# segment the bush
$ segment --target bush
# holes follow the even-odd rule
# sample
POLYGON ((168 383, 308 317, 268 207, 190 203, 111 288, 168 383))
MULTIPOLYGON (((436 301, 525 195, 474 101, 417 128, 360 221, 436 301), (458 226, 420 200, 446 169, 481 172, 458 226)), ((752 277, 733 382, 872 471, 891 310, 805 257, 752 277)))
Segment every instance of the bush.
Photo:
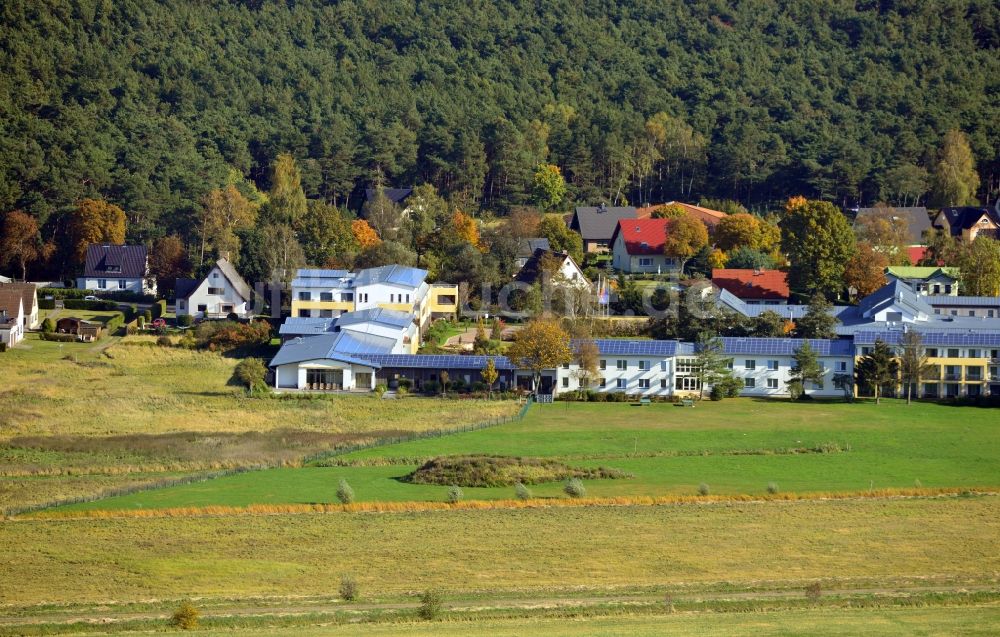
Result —
POLYGON ((55 299, 38 298, 38 306, 40 310, 50 310, 55 309, 55 299))
POLYGON ((381 383, 377 385, 376 384, 374 391, 377 395, 381 395, 385 393, 388 389, 386 385, 381 383))
POLYGON ((464 496, 462 489, 456 485, 452 485, 449 489, 447 499, 448 503, 454 504, 462 500, 464 496))
POLYGON ((421 604, 418 610, 419 616, 426 620, 433 620, 440 616, 442 608, 442 597, 440 593, 434 590, 427 590, 420 596, 421 604))
POLYGON ((805 595, 809 600, 815 601, 819 599, 821 595, 821 586, 819 582, 814 582, 805 587, 805 595))
POLYGON ((170 623, 173 626, 185 630, 192 630, 198 627, 200 616, 200 612, 189 602, 185 602, 175 611, 171 618, 170 623))
POLYGON ((258 358, 251 357, 241 360, 234 369, 234 376, 238 382, 247 387, 251 393, 256 389, 260 390, 264 388, 267 369, 263 361, 258 358))
POLYGON ((124 325, 125 319, 124 314, 120 312, 116 312, 110 319, 105 322, 104 327, 105 331, 109 334, 113 334, 124 325))
POLYGON ((710 491, 709 485, 705 483, 700 483, 698 487, 698 491, 699 495, 704 496, 709 495, 710 491))
POLYGON ((75 334, 47 333, 43 332, 40 336, 42 340, 57 342, 75 342, 77 338, 75 334))
POLYGON ((166 314, 166 302, 163 298, 154 302, 151 307, 151 313, 153 318, 159 318, 166 314))
POLYGON ((428 381, 422 384, 422 390, 425 394, 434 395, 440 393, 440 384, 436 381, 428 381))
POLYGON ((475 455, 438 457, 429 460, 405 477, 406 481, 416 484, 429 484, 445 486, 456 485, 466 487, 495 487, 560 481, 573 478, 600 479, 610 479, 630 477, 627 473, 612 468, 574 468, 553 459, 540 458, 475 455))
POLYGON ((776 482, 769 482, 767 486, 767 492, 770 494, 776 494, 779 492, 779 488, 776 482))
POLYGON ((144 316, 140 315, 139 315, 136 320, 138 330, 142 330, 145 328, 146 320, 144 316))
POLYGON ((586 489, 581 480, 577 478, 571 478, 565 485, 563 491, 572 498, 582 498, 586 496, 586 489))
POLYGON ((145 309, 142 314, 142 315, 144 319, 147 323, 151 322, 153 318, 152 311, 149 309, 145 309))
POLYGON ((177 315, 176 322, 179 327, 190 327, 193 323, 193 316, 189 314, 182 315, 177 315))
POLYGON ((0 353, 3 353, 7 351, 7 344, 3 342, 0 342, 0 353))
POLYGON ((342 576, 339 591, 340 597, 346 601, 354 601, 358 599, 359 595, 359 587, 356 581, 353 577, 345 575, 346 576, 342 576))
POLYGON ((710 393, 710 399, 713 401, 719 401, 723 400, 726 396, 725 390, 721 384, 716 384, 711 387, 710 393))
POLYGON ((55 323, 52 318, 45 318, 42 323, 41 328, 42 332, 46 333, 50 333, 54 332, 56 328, 55 323))
POLYGON ((343 504, 349 504, 353 502, 355 497, 354 491, 347 481, 341 478, 336 493, 338 500, 343 504))
POLYGON ((163 347, 171 347, 173 344, 169 336, 162 335, 157 338, 156 342, 158 346, 163 347))
POLYGON ((227 351, 241 347, 268 344, 271 338, 271 325, 265 321, 251 321, 247 323, 243 323, 228 321, 207 321, 199 324, 195 331, 195 336, 198 346, 214 350, 227 351))
POLYGON ((532 493, 528 487, 519 481, 515 486, 515 495, 517 499, 522 500, 527 500, 532 498, 532 493))
POLYGON ((723 388, 725 397, 730 398, 734 398, 739 397, 744 385, 740 379, 730 375, 724 378, 717 384, 723 388))
POLYGON ((398 380, 398 389, 406 389, 408 390, 412 388, 412 381, 406 378, 402 378, 398 380))
POLYGON ((227 320, 234 321, 240 321, 240 317, 237 313, 233 312, 232 312, 227 315, 227 320))

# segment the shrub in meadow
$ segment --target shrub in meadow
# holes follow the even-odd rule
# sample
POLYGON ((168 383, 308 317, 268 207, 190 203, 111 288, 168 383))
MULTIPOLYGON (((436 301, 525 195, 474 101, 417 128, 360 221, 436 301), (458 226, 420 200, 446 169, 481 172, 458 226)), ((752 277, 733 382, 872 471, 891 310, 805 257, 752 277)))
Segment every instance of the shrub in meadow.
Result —
POLYGON ((339 591, 340 597, 346 601, 354 601, 358 599, 360 591, 357 581, 353 577, 346 575, 342 576, 339 591))
POLYGON ((442 597, 440 593, 434 590, 427 590, 420 596, 421 604, 417 612, 421 618, 427 620, 434 620, 440 615, 442 608, 442 597))
POLYGON ((770 494, 777 494, 779 491, 779 486, 774 482, 769 482, 767 486, 767 492, 770 494))
POLYGON ((343 504, 349 504, 353 502, 355 498, 355 495, 353 489, 345 479, 341 479, 336 493, 338 500, 343 504))
POLYGON ((449 488, 448 495, 447 499, 449 503, 454 504, 462 500, 464 496, 462 489, 458 485, 454 485, 449 488))
POLYGON ((581 480, 574 478, 566 482, 563 491, 572 498, 582 498, 586 496, 586 489, 581 480))
POLYGON ((698 489, 699 495, 706 496, 710 494, 710 489, 708 484, 704 483, 700 483, 698 489))
POLYGON ((519 481, 515 486, 515 494, 518 500, 527 500, 532 498, 532 493, 528 487, 519 481))
POLYGON ((200 612, 189 602, 184 602, 173 614, 170 621, 171 626, 184 630, 192 630, 198 627, 200 616, 200 612))

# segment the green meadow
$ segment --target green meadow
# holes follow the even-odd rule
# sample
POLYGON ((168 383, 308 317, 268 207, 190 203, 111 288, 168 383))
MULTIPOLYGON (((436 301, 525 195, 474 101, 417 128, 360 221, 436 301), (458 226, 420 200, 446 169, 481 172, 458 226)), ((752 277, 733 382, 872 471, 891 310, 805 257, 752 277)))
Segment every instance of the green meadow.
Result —
MULTIPOLYGON (((316 466, 267 470, 77 505, 77 509, 167 508, 196 506, 334 502, 338 482, 345 478, 354 489, 357 501, 440 501, 446 498, 449 487, 411 484, 402 479, 424 460, 437 456, 475 454, 556 458, 572 466, 616 468, 632 474, 626 479, 584 481, 589 496, 695 495, 702 483, 714 494, 764 494, 770 485, 782 492, 807 493, 919 487, 1000 487, 1000 411, 898 401, 845 403, 736 399, 722 402, 701 402, 694 409, 662 404, 638 407, 627 404, 560 403, 534 406, 523 421, 472 432, 379 447, 325 459, 316 466)), ((506 499, 514 496, 511 487, 479 488, 463 488, 465 499, 506 499)), ((530 486, 536 497, 563 497, 561 482, 530 486)))

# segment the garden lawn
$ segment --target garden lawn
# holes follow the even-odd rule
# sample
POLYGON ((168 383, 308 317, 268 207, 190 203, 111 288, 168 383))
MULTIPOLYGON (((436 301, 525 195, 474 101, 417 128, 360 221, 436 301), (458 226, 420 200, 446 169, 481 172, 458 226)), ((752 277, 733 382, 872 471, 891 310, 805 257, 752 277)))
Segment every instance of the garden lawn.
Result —
MULTIPOLYGON (((77 505, 76 509, 167 508, 194 506, 334 502, 339 479, 349 481, 359 501, 444 501, 448 487, 411 484, 401 481, 424 459, 440 455, 481 454, 554 457, 574 466, 617 468, 633 474, 629 479, 583 481, 590 496, 695 494, 703 482, 713 494, 764 494, 770 484, 784 492, 836 492, 886 488, 937 487, 1000 487, 1000 410, 950 407, 927 403, 806 403, 738 399, 721 402, 704 402, 693 409, 661 404, 636 408, 627 404, 560 403, 533 406, 523 421, 483 430, 368 449, 334 458, 347 465, 282 469, 240 475, 77 505)), ((466 499, 506 499, 514 496, 513 487, 463 488, 466 499)), ((531 485, 535 497, 563 497, 561 483, 531 485)))

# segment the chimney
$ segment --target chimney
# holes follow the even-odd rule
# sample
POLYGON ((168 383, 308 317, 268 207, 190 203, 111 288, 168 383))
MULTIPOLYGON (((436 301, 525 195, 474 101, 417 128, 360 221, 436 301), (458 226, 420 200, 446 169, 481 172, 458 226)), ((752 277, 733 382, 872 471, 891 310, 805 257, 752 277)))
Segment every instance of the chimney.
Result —
POLYGON ((599 206, 597 210, 598 213, 603 213, 607 211, 607 204, 603 201, 599 206))

